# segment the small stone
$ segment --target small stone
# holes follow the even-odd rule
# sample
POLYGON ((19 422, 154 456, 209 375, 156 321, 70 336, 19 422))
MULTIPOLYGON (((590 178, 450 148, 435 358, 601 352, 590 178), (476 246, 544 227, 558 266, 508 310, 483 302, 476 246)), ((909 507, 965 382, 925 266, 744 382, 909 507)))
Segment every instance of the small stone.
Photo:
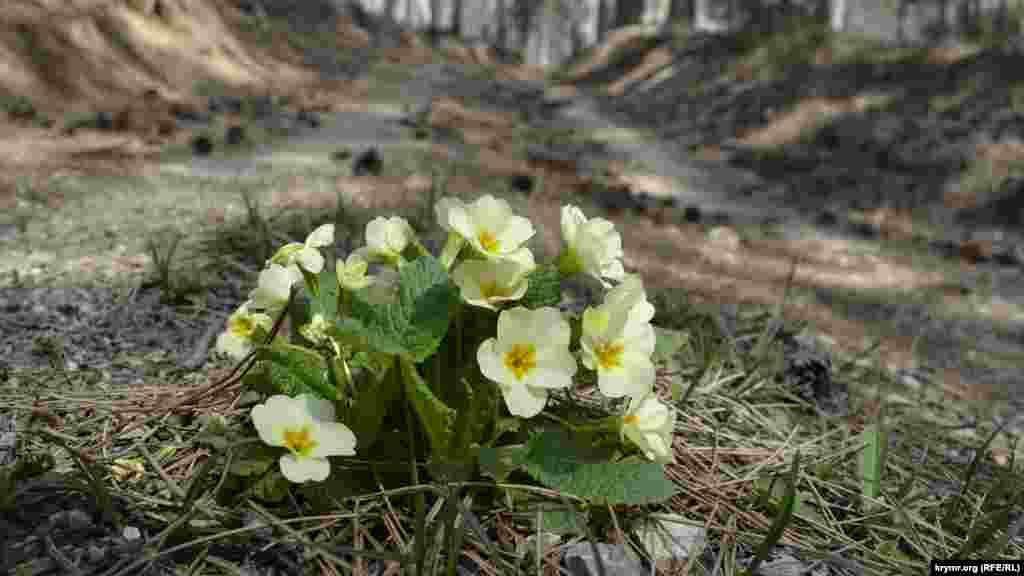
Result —
POLYGON ((89 562, 95 564, 102 562, 105 558, 106 554, 106 550, 99 546, 93 544, 89 546, 86 552, 86 556, 89 562))
POLYGON ((95 121, 95 127, 97 130, 108 131, 113 128, 113 119, 111 114, 105 111, 101 111, 96 114, 95 121))
POLYGON ((701 211, 699 207, 694 205, 687 205, 684 210, 684 217, 685 221, 692 223, 699 223, 701 219, 701 211))
POLYGON ((297 114, 296 119, 298 122, 307 124, 311 128, 319 128, 321 125, 321 121, 319 115, 312 111, 305 109, 301 109, 297 114))
POLYGON ((815 219, 816 224, 823 227, 832 227, 836 225, 838 221, 836 214, 830 210, 822 210, 815 219))
POLYGON ((141 531, 137 527, 131 526, 126 526, 122 532, 122 536, 125 540, 130 542, 137 540, 141 538, 141 531))
POLYGON ((213 146, 212 140, 207 135, 202 135, 193 137, 190 144, 195 155, 200 156, 208 156, 212 152, 213 146))
POLYGON ((371 174, 375 176, 379 176, 382 168, 382 161, 379 153, 376 148, 372 147, 367 150, 359 154, 355 160, 353 166, 353 176, 362 176, 367 174, 371 174))
POLYGON ((762 563, 758 568, 758 573, 764 576, 802 576, 807 570, 807 566, 800 560, 788 554, 781 554, 775 559, 769 562, 762 563))
POLYGON ((529 193, 533 188, 533 179, 530 175, 518 174, 511 177, 510 182, 513 189, 525 193, 529 193))
POLYGON ((563 559, 567 570, 574 576, 597 576, 602 573, 598 563, 598 558, 594 556, 594 547, 603 565, 605 576, 636 576, 645 572, 639 560, 627 553, 624 547, 603 543, 592 545, 587 542, 580 542, 565 549, 563 559))
POLYGON ((662 564, 669 563, 673 564, 685 562, 690 555, 692 551, 698 551, 707 537, 704 528, 686 523, 685 519, 681 516, 675 515, 664 515, 652 519, 641 527, 638 534, 645 548, 651 555, 653 562, 662 564))
POLYGON ((225 136, 225 143, 230 146, 236 146, 242 143, 246 138, 244 126, 238 125, 231 125, 226 129, 225 136))

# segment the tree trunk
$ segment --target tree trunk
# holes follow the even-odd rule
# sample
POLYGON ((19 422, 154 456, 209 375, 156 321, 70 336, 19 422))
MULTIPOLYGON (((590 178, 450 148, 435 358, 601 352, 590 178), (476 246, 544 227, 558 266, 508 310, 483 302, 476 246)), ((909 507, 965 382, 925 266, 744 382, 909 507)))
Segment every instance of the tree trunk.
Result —
POLYGON ((624 0, 618 3, 614 23, 614 27, 618 28, 638 24, 642 21, 645 5, 644 1, 632 0, 624 0))
POLYGON ((453 12, 452 33, 456 38, 461 39, 462 35, 463 0, 453 0, 453 12))
POLYGON ((599 42, 603 41, 606 37, 610 27, 611 16, 608 4, 608 0, 597 0, 598 7, 596 39, 599 42))
POLYGON ((441 0, 430 0, 430 21, 428 34, 434 46, 438 46, 441 26, 440 22, 441 0))
POLYGON ((507 14, 505 0, 497 0, 496 12, 497 28, 495 42, 499 49, 504 52, 509 50, 508 41, 508 27, 507 14))

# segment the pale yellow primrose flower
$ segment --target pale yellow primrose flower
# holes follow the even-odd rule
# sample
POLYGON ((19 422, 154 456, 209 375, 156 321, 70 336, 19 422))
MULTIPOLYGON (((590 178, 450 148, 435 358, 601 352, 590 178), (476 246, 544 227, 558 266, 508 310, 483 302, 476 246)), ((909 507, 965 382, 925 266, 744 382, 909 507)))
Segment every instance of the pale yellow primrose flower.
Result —
POLYGON ((621 280, 625 273, 621 260, 623 256, 622 241, 612 222, 602 218, 587 219, 582 210, 572 205, 562 206, 561 217, 561 232, 566 245, 560 266, 565 274, 581 272, 595 276, 606 288, 610 286, 606 279, 621 280))
POLYGON ((359 253, 351 253, 345 261, 338 259, 336 265, 336 272, 339 285, 344 289, 350 291, 357 291, 370 285, 374 278, 367 275, 368 265, 365 259, 359 253))
POLYGON ((627 438, 639 447, 647 458, 662 464, 673 461, 672 438, 675 421, 675 412, 668 406, 659 401, 653 393, 644 396, 631 398, 629 405, 622 419, 621 435, 627 438))
POLYGON ((469 304, 494 310, 502 303, 519 300, 525 295, 528 285, 526 275, 533 267, 531 254, 530 258, 531 264, 530 268, 525 268, 517 262, 508 260, 465 260, 452 272, 452 280, 459 288, 462 296, 469 304))
POLYGON ((239 360, 247 355, 255 346, 255 339, 265 333, 269 333, 272 328, 273 322, 270 316, 262 313, 253 312, 249 310, 250 302, 246 301, 227 319, 227 330, 219 335, 216 344, 215 351, 228 356, 235 360, 239 360))
POLYGON ((308 340, 320 344, 332 344, 336 350, 337 346, 333 341, 327 333, 329 327, 328 323, 322 314, 316 313, 308 323, 299 328, 299 333, 308 340))
POLYGON ((435 212, 439 225, 450 233, 460 237, 477 251, 489 259, 513 260, 519 262, 525 267, 534 265, 532 254, 524 245, 535 233, 532 223, 526 218, 513 214, 508 202, 490 195, 485 195, 471 204, 465 204, 459 198, 447 197, 440 199, 435 207, 435 212))
POLYGON ((319 274, 324 265, 324 259, 318 248, 332 245, 334 241, 334 224, 324 224, 317 228, 309 235, 304 243, 289 243, 279 249, 271 259, 270 262, 286 267, 292 275, 293 283, 301 281, 303 278, 299 267, 312 274, 319 274))
POLYGON ((260 273, 257 287, 250 294, 251 307, 273 313, 283 308, 288 303, 294 278, 291 272, 286 268, 276 263, 272 263, 260 273))
POLYGON ((569 387, 577 370, 576 360, 569 351, 571 328, 557 309, 548 307, 530 310, 521 306, 500 312, 497 328, 497 337, 486 340, 478 347, 477 358, 482 374, 498 384, 510 412, 514 415, 529 418, 541 412, 546 403, 549 389, 569 387))
POLYGON ((319 482, 327 478, 331 470, 327 456, 355 455, 356 437, 346 425, 335 421, 334 405, 329 402, 307 394, 303 394, 293 398, 282 395, 271 396, 265 403, 255 406, 251 412, 254 425, 262 441, 268 445, 286 447, 290 452, 281 456, 279 463, 283 474, 290 482, 301 483, 311 480, 319 482))
POLYGON ((647 299, 639 276, 629 275, 623 282, 608 293, 603 304, 596 308, 590 307, 583 311, 581 345, 584 366, 598 372, 598 386, 603 395, 613 398, 625 396, 641 396, 652 390, 656 374, 651 357, 655 349, 656 337, 650 322, 656 312, 647 299))
POLYGON ((362 257, 369 261, 380 261, 394 266, 401 261, 401 255, 408 245, 415 240, 415 232, 407 221, 400 217, 394 216, 389 218, 377 217, 368 223, 365 230, 366 246, 356 251, 362 257))

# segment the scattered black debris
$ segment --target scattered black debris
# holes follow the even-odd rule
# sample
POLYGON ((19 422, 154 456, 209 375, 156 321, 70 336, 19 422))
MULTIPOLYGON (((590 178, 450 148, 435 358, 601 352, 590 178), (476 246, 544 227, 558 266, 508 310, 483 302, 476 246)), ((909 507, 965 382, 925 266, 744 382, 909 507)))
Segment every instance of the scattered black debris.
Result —
POLYGON ((333 152, 331 155, 331 159, 336 162, 342 162, 352 157, 352 151, 346 148, 342 148, 333 152))
POLYGON ((95 121, 95 129, 103 131, 109 131, 113 129, 113 119, 110 113, 105 111, 101 111, 96 114, 95 121))
POLYGON ((304 123, 310 127, 315 129, 321 127, 321 120, 318 114, 312 111, 305 109, 300 109, 296 117, 296 121, 300 123, 304 123))
POLYGON ((202 156, 209 156, 213 149, 213 141, 209 136, 203 135, 192 137, 190 144, 195 155, 202 156))
POLYGON ((513 189, 527 194, 531 192, 534 186, 533 177, 527 174, 518 174, 511 177, 510 182, 513 189))
POLYGON ((225 143, 229 146, 238 146, 246 139, 245 128, 240 125, 231 125, 226 129, 225 136, 225 143))
POLYGON ((358 176, 369 174, 376 176, 380 174, 382 167, 382 160, 379 153, 376 148, 372 147, 357 156, 353 165, 353 175, 358 176))
POLYGON ((684 210, 684 218, 686 222, 695 223, 699 223, 702 217, 700 208, 695 205, 687 205, 684 210))

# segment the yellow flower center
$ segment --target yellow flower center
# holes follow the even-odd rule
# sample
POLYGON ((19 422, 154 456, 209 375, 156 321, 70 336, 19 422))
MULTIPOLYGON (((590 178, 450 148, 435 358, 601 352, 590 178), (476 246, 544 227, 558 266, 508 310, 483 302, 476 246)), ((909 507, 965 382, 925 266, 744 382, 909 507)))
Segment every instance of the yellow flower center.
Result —
POLYGON ((506 366, 515 376, 517 380, 520 380, 533 369, 536 367, 536 351, 534 346, 530 344, 515 344, 510 351, 506 353, 504 361, 506 366))
POLYGON ((256 325, 252 318, 247 316, 242 315, 231 319, 229 323, 231 333, 242 338, 248 338, 253 334, 256 325))
POLYGON ((481 230, 478 234, 478 240, 482 248, 486 251, 492 253, 496 252, 499 246, 499 242, 496 236, 491 232, 487 230, 481 230))
POLYGON ((309 454, 318 444, 313 437, 309 426, 308 425, 299 430, 287 429, 284 433, 284 440, 285 446, 294 453, 305 456, 309 454))
POLYGON ((481 294, 486 300, 490 300, 496 298, 509 296, 510 291, 504 287, 499 285, 495 282, 486 282, 481 285, 481 294))
POLYGON ((624 345, 615 341, 614 343, 604 344, 597 347, 595 351, 597 355, 600 367, 605 370, 610 370, 622 366, 622 355, 624 351, 624 345))
POLYGON ((629 425, 636 425, 639 421, 639 416, 633 414, 629 414, 625 416, 624 415, 623 420, 624 424, 629 425))

